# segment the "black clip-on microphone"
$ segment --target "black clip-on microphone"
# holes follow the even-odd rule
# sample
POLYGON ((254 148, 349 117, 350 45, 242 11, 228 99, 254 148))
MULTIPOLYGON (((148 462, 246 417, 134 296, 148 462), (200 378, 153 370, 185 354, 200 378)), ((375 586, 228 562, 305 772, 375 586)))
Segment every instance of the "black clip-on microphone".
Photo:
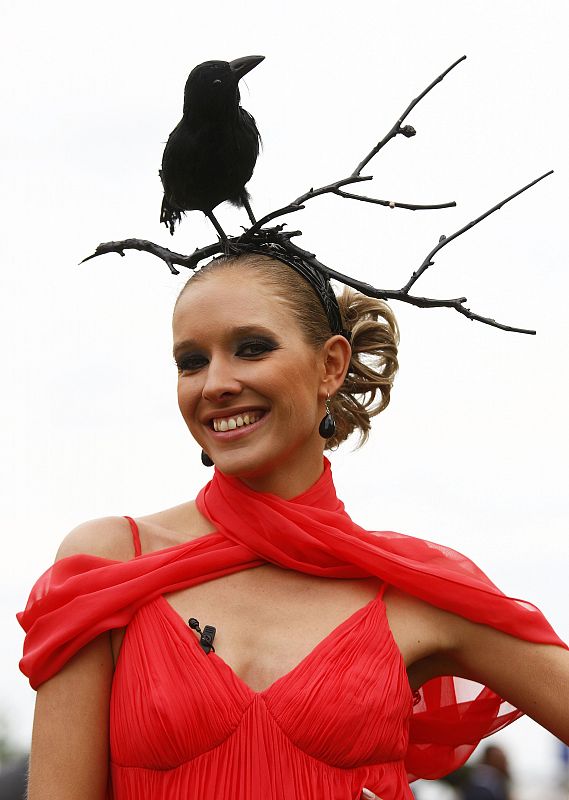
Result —
POLYGON ((212 649, 215 653, 213 642, 216 632, 216 628, 207 624, 202 632, 200 628, 198 620, 194 618, 190 618, 187 623, 191 629, 195 630, 201 634, 199 644, 207 655, 212 649))

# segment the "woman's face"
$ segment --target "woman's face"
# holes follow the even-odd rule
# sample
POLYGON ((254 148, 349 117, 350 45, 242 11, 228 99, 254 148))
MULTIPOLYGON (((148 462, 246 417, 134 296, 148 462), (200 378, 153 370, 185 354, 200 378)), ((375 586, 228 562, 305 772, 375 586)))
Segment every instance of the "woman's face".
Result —
POLYGON ((253 488, 293 496, 305 490, 321 473, 324 440, 319 436, 318 427, 323 414, 327 388, 325 355, 306 343, 298 323, 287 304, 246 265, 220 269, 191 284, 180 299, 173 320, 174 357, 178 366, 178 402, 181 413, 193 437, 223 473, 241 478, 253 488))

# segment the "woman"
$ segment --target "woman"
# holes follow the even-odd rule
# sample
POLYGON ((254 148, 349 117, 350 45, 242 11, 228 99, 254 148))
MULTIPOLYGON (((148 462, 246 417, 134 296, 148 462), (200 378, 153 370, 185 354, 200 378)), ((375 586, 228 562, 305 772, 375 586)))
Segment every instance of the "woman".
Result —
POLYGON ((565 742, 569 740, 569 711, 565 699, 569 688, 569 652, 534 606, 505 598, 471 562, 453 551, 391 532, 367 533, 350 520, 336 496, 324 452, 358 429, 365 440, 371 417, 387 406, 396 366, 397 325, 387 305, 346 290, 336 303, 286 259, 250 254, 216 260, 190 278, 174 309, 173 332, 180 411, 206 462, 216 464, 215 476, 195 500, 137 520, 111 517, 83 523, 63 540, 56 564, 37 583, 20 622, 28 632, 22 668, 38 690, 31 755, 30 800, 41 798, 177 798, 218 796, 236 798, 354 798, 375 796, 388 800, 412 797, 406 776, 436 777, 464 762, 481 737, 518 717, 520 708, 565 742), (458 703, 454 681, 438 676, 458 676, 488 685, 476 699, 458 703), (213 650, 205 634, 206 623, 216 627, 213 650))

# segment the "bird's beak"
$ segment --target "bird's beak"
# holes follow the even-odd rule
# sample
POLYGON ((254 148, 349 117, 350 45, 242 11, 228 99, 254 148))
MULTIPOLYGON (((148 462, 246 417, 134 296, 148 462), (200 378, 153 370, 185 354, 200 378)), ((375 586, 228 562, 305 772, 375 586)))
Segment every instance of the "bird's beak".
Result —
POLYGON ((234 61, 229 62, 230 69, 238 81, 256 66, 264 60, 265 56, 249 56, 232 60, 234 61))

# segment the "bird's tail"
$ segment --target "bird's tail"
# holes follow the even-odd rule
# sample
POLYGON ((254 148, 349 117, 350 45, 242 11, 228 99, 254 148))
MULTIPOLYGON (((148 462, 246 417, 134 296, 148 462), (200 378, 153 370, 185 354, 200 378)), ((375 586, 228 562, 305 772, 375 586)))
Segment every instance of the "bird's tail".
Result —
POLYGON ((173 235, 176 222, 180 223, 182 214, 183 212, 178 209, 173 208, 170 204, 165 195, 164 196, 162 202, 160 216, 160 222, 165 224, 169 228, 171 235, 173 235))

